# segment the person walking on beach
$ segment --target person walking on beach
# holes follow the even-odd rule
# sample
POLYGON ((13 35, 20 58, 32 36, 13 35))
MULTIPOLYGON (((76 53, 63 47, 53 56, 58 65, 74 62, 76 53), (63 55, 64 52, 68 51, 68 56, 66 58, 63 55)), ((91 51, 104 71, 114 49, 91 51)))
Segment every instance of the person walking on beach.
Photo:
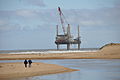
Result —
POLYGON ((30 67, 31 67, 32 61, 31 59, 28 60, 29 66, 30 67))
POLYGON ((27 68, 27 63, 28 63, 26 59, 25 59, 24 63, 26 68, 27 68))

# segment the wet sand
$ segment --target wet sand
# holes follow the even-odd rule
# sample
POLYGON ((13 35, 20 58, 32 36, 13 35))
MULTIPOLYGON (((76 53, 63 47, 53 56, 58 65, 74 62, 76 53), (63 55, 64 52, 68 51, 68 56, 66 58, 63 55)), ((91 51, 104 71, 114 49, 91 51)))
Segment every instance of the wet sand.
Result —
POLYGON ((0 63, 0 80, 7 79, 15 78, 26 77, 37 76, 41 75, 52 74, 65 72, 78 71, 75 69, 65 68, 65 67, 53 64, 39 63, 33 63, 31 67, 29 68, 30 67, 25 68, 23 63, 19 62, 20 63, 0 63))

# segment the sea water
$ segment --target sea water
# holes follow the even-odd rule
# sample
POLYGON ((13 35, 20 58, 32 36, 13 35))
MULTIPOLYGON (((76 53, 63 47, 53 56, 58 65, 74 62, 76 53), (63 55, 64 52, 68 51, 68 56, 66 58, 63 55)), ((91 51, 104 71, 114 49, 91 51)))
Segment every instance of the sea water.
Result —
MULTIPOLYGON (((78 69, 81 71, 77 71, 62 73, 56 74, 52 74, 40 76, 29 77, 25 78, 21 78, 18 80, 120 80, 120 59, 62 59, 58 60, 33 60, 33 62, 42 62, 52 64, 56 64, 64 66, 70 68, 74 69, 78 69)), ((22 62, 25 60, 6 60, 4 61, 0 61, 1 62, 22 62)))
POLYGON ((79 52, 94 52, 100 49, 98 48, 81 48, 80 50, 74 49, 70 50, 62 49, 58 50, 54 49, 40 49, 26 50, 0 50, 0 54, 44 54, 57 53, 66 53, 70 52, 68 53, 79 52))

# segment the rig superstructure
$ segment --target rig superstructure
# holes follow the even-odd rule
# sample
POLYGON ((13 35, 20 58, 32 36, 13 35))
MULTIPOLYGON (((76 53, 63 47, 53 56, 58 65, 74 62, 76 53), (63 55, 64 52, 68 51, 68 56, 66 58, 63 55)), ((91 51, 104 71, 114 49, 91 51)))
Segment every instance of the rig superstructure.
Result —
POLYGON ((58 9, 60 17, 61 24, 63 32, 63 34, 59 34, 59 27, 57 24, 56 29, 56 38, 55 42, 57 46, 58 51, 59 50, 59 46, 63 44, 66 44, 67 46, 67 50, 70 50, 70 45, 73 44, 78 44, 78 50, 80 50, 80 46, 81 42, 80 37, 80 28, 78 24, 78 35, 76 39, 75 37, 75 40, 71 34, 70 29, 70 24, 68 24, 66 19, 65 18, 65 17, 60 8, 59 6, 58 9), (66 22, 68 26, 67 25, 67 30, 65 30, 64 21, 66 21, 66 22))

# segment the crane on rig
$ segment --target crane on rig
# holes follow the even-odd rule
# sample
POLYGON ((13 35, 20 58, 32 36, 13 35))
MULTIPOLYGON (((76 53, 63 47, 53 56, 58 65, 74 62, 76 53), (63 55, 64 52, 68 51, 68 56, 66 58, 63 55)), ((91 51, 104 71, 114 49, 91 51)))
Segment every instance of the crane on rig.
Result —
POLYGON ((63 31, 64 35, 66 34, 64 23, 64 21, 65 20, 67 24, 68 24, 68 23, 63 13, 60 8, 59 6, 58 8, 59 13, 60 17, 60 20, 63 31), (64 18, 64 20, 62 19, 64 18))
POLYGON ((78 37, 74 39, 70 32, 70 23, 69 25, 60 7, 58 7, 59 17, 60 15, 60 20, 62 28, 64 34, 61 34, 59 35, 58 29, 59 31, 58 26, 57 24, 56 28, 57 26, 56 31, 57 35, 56 33, 56 38, 55 42, 57 46, 57 49, 59 49, 59 45, 62 44, 67 44, 67 50, 71 49, 70 48, 70 44, 78 44, 78 51, 80 48, 80 43, 81 43, 79 31, 79 25, 78 28, 78 37), (64 24, 66 24, 64 23, 68 24, 67 29, 66 29, 64 24))

